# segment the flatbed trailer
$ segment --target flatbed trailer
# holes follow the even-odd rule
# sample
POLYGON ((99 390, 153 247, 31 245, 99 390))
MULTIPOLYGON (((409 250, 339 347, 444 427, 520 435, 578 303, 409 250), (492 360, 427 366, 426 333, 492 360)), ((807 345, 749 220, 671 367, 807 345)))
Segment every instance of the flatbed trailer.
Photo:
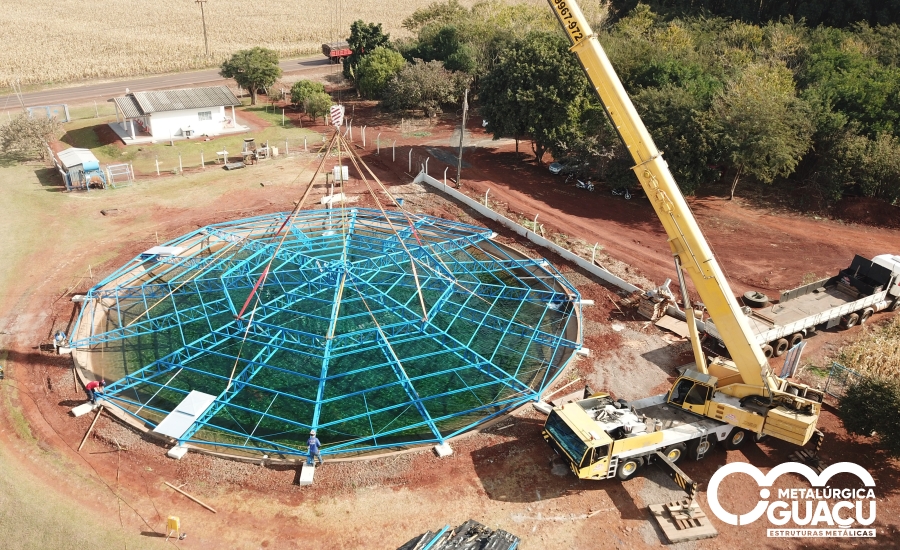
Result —
MULTIPOLYGON (((840 324, 847 328, 867 321, 871 315, 879 311, 900 309, 900 256, 881 255, 871 260, 857 255, 848 268, 843 270, 836 276, 820 280, 782 293, 777 303, 760 308, 745 308, 749 325, 766 357, 779 356, 817 330, 829 329, 840 324)), ((706 332, 721 343, 722 339, 713 321, 709 319, 705 324, 706 332)))

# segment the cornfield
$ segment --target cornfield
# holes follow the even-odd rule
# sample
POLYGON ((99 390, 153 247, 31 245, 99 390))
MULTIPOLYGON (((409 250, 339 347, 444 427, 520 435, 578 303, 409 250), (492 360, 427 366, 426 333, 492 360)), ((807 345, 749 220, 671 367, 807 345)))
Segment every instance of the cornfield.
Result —
POLYGON ((837 361, 847 367, 855 370, 864 374, 900 381, 900 316, 896 316, 890 322, 880 327, 872 328, 867 328, 859 339, 841 349, 838 355, 837 361))
MULTIPOLYGON (((141 76, 218 66, 237 50, 260 46, 275 50, 283 57, 319 52, 322 43, 348 37, 352 21, 380 22, 393 38, 405 36, 402 21, 415 10, 429 5, 435 0, 412 0, 405 2, 387 2, 375 0, 320 2, 255 2, 251 0, 210 0, 204 3, 210 57, 205 55, 201 7, 191 0, 162 0, 144 1, 122 0, 59 0, 52 2, 40 0, 0 0, 0 47, 4 53, 0 69, 0 88, 8 88, 17 80, 24 85, 45 85, 92 79, 141 76)), ((475 0, 463 0, 461 4, 471 6, 475 0)))

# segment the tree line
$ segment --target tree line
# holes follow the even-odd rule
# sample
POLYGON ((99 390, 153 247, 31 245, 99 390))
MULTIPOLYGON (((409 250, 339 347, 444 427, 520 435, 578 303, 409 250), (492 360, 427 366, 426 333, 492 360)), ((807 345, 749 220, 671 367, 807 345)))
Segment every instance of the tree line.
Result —
MULTIPOLYGON (((585 11, 637 109, 666 158, 682 190, 690 195, 703 185, 726 177, 734 194, 744 181, 777 185, 789 193, 798 190, 829 203, 849 194, 876 197, 895 204, 900 198, 900 29, 892 19, 877 16, 880 4, 872 2, 871 17, 856 18, 853 24, 822 16, 811 20, 849 24, 844 28, 809 23, 788 15, 826 3, 800 2, 793 12, 776 3, 754 3, 759 12, 753 17, 732 11, 750 3, 656 2, 659 12, 646 4, 614 3, 610 5, 587 4, 585 11), (688 4, 702 7, 702 14, 687 11, 688 4)), ((633 183, 630 160, 549 9, 543 6, 486 1, 467 8, 453 0, 418 10, 403 22, 414 37, 391 41, 378 24, 356 21, 351 28, 350 45, 354 52, 343 68, 363 96, 382 100, 388 109, 419 109, 433 116, 449 105, 458 106, 464 89, 469 87, 492 135, 528 141, 538 162, 546 160, 546 154, 614 187, 633 183)))

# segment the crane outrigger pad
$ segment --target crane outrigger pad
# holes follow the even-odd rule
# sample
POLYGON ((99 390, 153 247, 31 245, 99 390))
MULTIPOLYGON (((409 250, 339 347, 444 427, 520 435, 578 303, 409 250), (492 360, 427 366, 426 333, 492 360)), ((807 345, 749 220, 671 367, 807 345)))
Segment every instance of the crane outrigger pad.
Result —
POLYGON ((650 505, 649 509, 654 519, 663 531, 669 543, 676 543, 716 537, 718 533, 696 501, 689 499, 662 504, 650 505))

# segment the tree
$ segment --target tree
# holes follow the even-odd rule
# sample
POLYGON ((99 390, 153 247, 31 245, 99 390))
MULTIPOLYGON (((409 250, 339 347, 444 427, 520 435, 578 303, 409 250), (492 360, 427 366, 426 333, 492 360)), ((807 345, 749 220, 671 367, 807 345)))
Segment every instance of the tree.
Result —
POLYGON ((9 121, 0 128, 0 146, 5 154, 25 160, 35 158, 46 160, 49 155, 49 142, 55 140, 61 129, 61 125, 57 118, 35 117, 22 113, 9 121))
POLYGON ((408 109, 422 109, 429 118, 441 114, 443 105, 459 103, 469 78, 464 74, 451 72, 444 68, 440 61, 424 62, 420 59, 411 64, 407 64, 388 84, 384 103, 386 107, 393 110, 408 109))
POLYGON ((363 57, 375 50, 376 48, 389 45, 390 38, 388 34, 384 34, 381 23, 371 23, 367 24, 360 19, 351 24, 351 31, 348 39, 348 43, 352 53, 348 56, 344 62, 343 75, 352 80, 357 80, 357 71, 359 64, 363 57))
POLYGON ((883 447, 895 456, 900 456, 900 424, 896 420, 900 414, 900 383, 892 380, 866 376, 848 387, 839 404, 839 414, 847 430, 852 433, 865 436, 876 436, 883 447))
POLYGON ((314 121, 320 116, 327 120, 326 118, 330 111, 330 108, 333 102, 331 96, 324 92, 316 92, 306 99, 306 111, 314 121))
POLYGON ((577 124, 582 99, 588 90, 586 79, 575 57, 568 52, 569 44, 561 34, 536 32, 516 42, 507 51, 503 52, 497 64, 481 81, 480 97, 482 115, 489 121, 487 128, 497 140, 502 137, 531 138, 533 152, 538 163, 542 163, 544 154, 551 145, 571 133, 573 125, 577 124))
POLYGON ((400 53, 385 47, 378 47, 360 61, 357 71, 357 85, 360 92, 364 97, 373 98, 380 98, 383 94, 387 85, 391 78, 402 70, 406 65, 406 61, 400 53))
POLYGON ((231 58, 223 63, 219 74, 226 78, 233 78, 239 86, 250 91, 251 97, 251 105, 257 105, 257 93, 260 88, 266 88, 274 84, 277 79, 282 75, 282 71, 278 64, 278 56, 275 51, 260 47, 255 47, 248 50, 241 50, 233 54, 231 58))
POLYGON ((324 85, 320 83, 307 80, 300 80, 293 84, 290 91, 291 101, 295 106, 303 106, 308 98, 317 93, 324 93, 325 91, 324 85))
POLYGON ((732 164, 735 169, 730 195, 732 199, 740 177, 746 173, 764 183, 772 183, 776 177, 787 177, 795 170, 800 160, 809 149, 814 128, 808 106, 796 96, 792 75, 784 65, 750 65, 713 100, 708 126, 714 143, 722 152, 723 160, 732 164))

